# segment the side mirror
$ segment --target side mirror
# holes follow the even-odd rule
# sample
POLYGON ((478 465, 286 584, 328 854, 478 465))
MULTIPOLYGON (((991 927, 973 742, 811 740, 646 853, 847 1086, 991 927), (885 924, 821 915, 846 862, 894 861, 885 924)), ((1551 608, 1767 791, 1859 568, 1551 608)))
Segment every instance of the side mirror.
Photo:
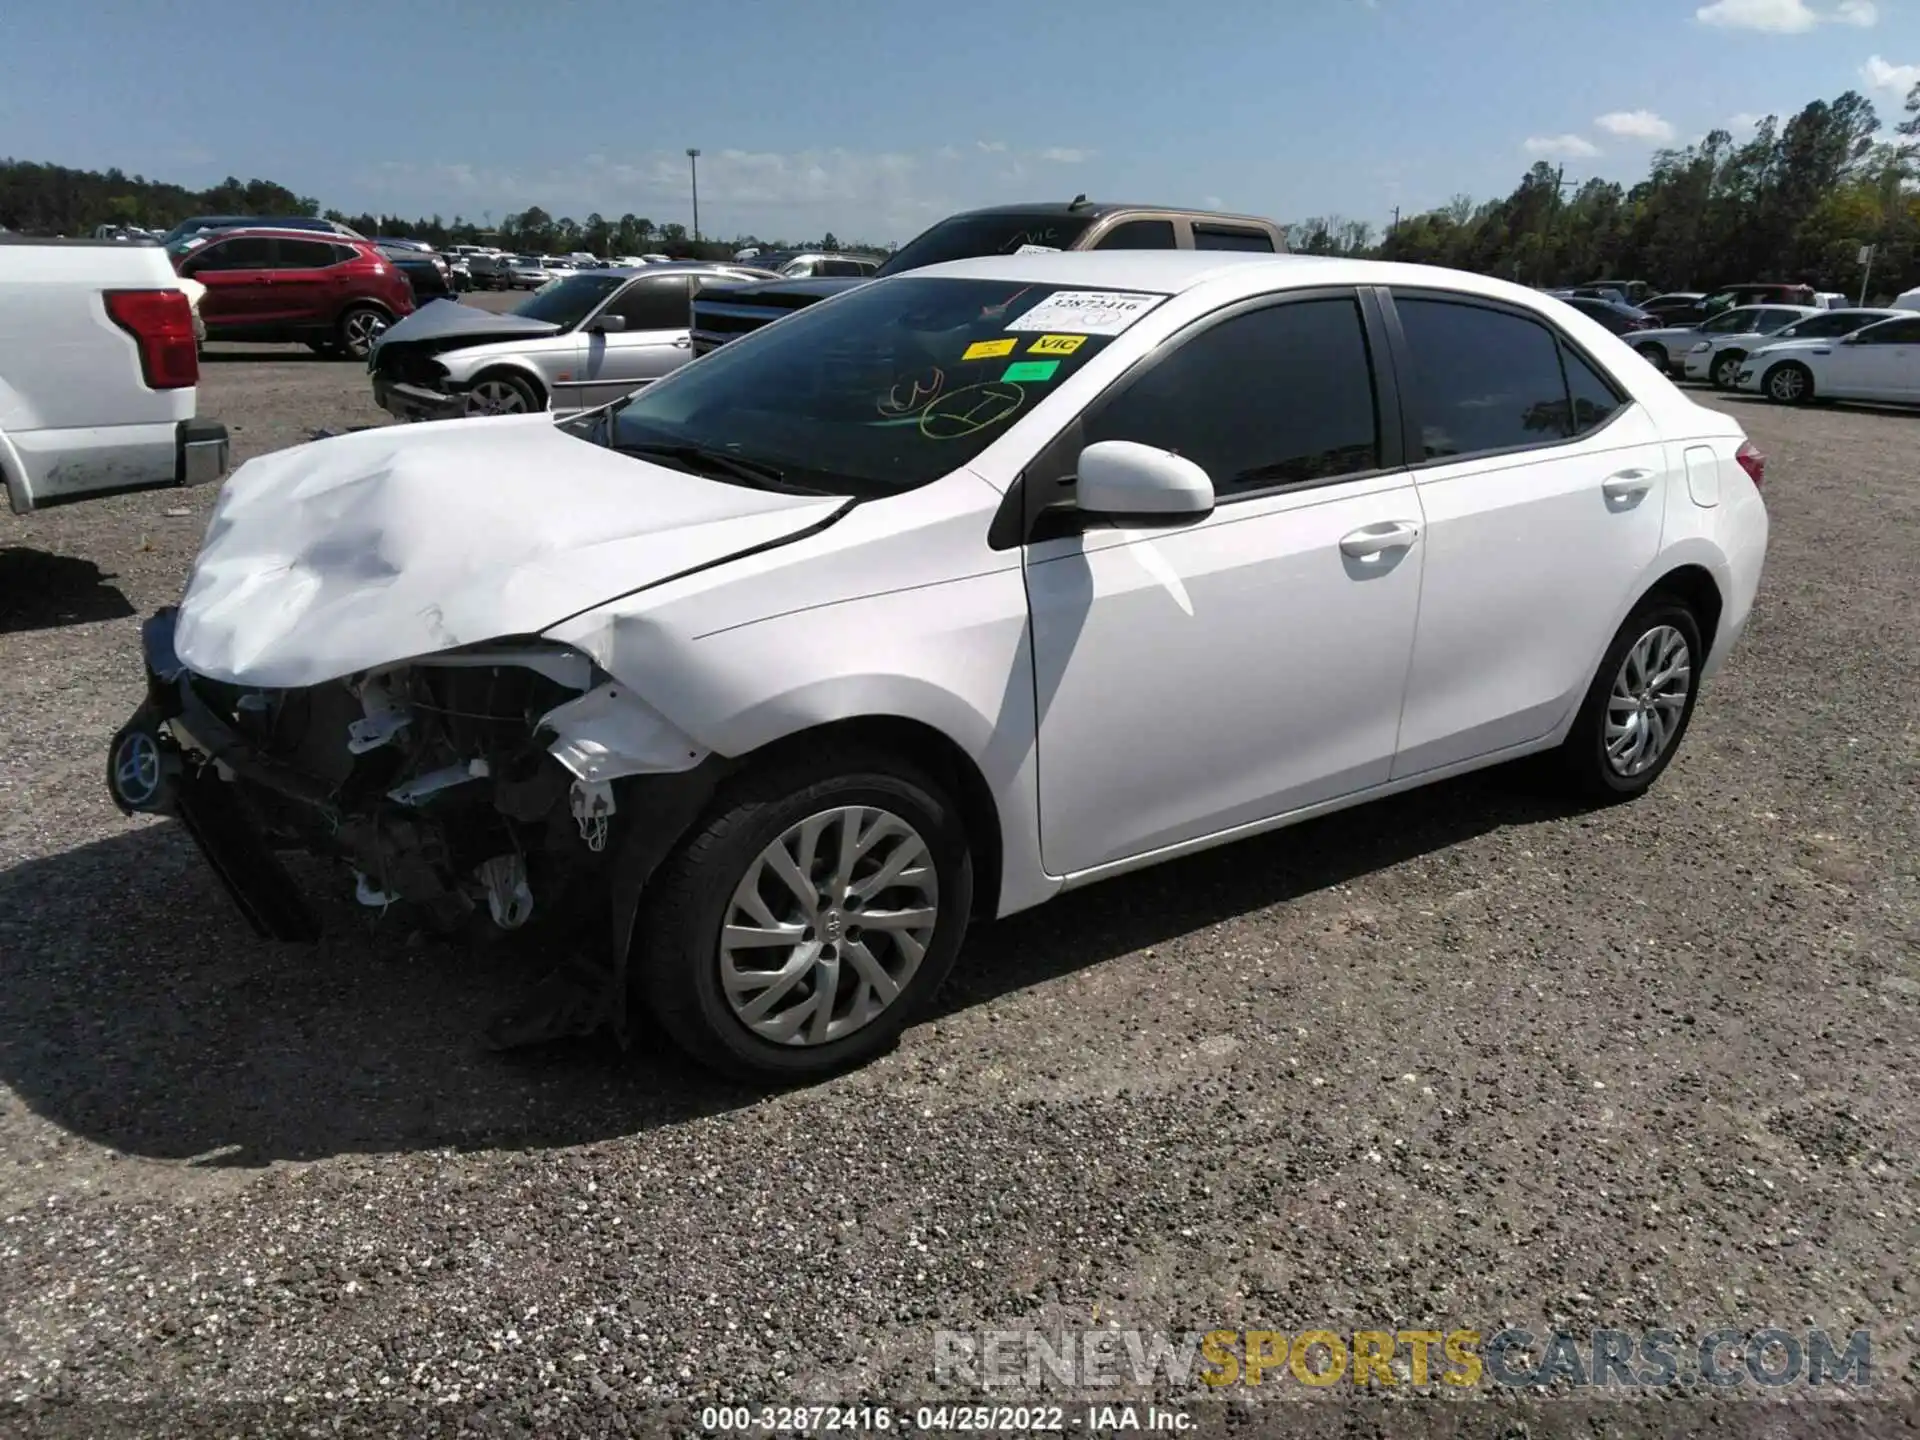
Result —
POLYGON ((624 315, 614 314, 602 314, 594 319, 589 328, 592 332, 609 334, 625 332, 626 322, 624 315))
POLYGON ((1093 514, 1174 519, 1207 515, 1215 506, 1215 493, 1209 476, 1199 465, 1184 457, 1136 442, 1110 439, 1087 446, 1078 456, 1075 503, 1079 510, 1093 514))

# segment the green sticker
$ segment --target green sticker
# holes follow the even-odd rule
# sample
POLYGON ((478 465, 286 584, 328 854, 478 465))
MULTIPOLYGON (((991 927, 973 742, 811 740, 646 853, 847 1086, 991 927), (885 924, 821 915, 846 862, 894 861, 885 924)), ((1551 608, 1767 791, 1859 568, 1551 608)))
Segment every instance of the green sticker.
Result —
POLYGON ((1061 362, 1055 360, 1023 361, 1009 365, 1000 378, 1004 382, 1042 382, 1052 379, 1061 362))

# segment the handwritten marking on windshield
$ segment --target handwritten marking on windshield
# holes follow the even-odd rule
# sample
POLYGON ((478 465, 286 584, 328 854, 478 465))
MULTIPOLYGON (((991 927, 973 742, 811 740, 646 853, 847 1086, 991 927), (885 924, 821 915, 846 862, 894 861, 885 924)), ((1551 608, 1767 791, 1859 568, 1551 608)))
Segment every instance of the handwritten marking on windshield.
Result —
POLYGON ((900 416, 914 414, 932 402, 943 388, 945 378, 943 370, 935 368, 923 376, 896 384, 886 397, 878 402, 877 408, 883 416, 900 416), (900 398, 903 387, 909 391, 905 399, 900 398))
POLYGON ((923 435, 936 441, 962 438, 1004 421, 1024 404, 1025 392, 1020 385, 993 381, 964 387, 945 393, 921 412, 919 427, 923 435))

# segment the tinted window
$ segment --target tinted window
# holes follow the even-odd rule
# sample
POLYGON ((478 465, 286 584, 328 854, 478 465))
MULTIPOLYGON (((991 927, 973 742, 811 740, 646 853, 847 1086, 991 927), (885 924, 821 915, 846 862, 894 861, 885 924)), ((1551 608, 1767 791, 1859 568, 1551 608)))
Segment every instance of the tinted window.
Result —
POLYGON ((1770 333, 1790 323, 1799 317, 1796 311, 1780 309, 1762 311, 1756 328, 1763 333, 1770 333))
POLYGON ((625 317, 629 331, 686 329, 690 322, 690 287, 686 277, 678 275, 634 281, 612 304, 610 310, 625 317))
POLYGON ((571 276, 538 289, 514 307, 513 313, 533 319, 549 321, 564 328, 576 325, 624 282, 618 275, 602 273, 571 276))
POLYGON ((822 273, 828 276, 843 277, 864 275, 866 271, 858 261, 839 259, 828 259, 822 263, 822 273))
POLYGON ((878 271, 886 276, 951 260, 999 254, 1014 254, 1027 245, 1063 250, 1071 248, 1093 221, 1090 214, 1055 213, 977 212, 942 220, 900 249, 878 271))
POLYGON ((1228 226, 1206 225, 1195 223, 1192 228, 1195 249, 1274 253, 1275 249, 1272 238, 1267 232, 1228 226))
POLYGON ((1756 312, 1750 309, 1738 309, 1723 313, 1701 327, 1704 333, 1721 334, 1744 333, 1753 329, 1755 321, 1756 312))
POLYGON ((192 268, 196 270, 241 270, 269 268, 273 263, 273 241, 264 237, 242 237, 214 244, 193 259, 192 268))
POLYGON ((1539 443, 1566 435, 1567 395, 1554 336, 1545 326, 1509 313, 1461 303, 1420 299, 1396 300, 1412 363, 1415 399, 1426 459, 1451 458, 1539 443))
POLYGON ((1085 426, 1085 440, 1126 439, 1179 453, 1204 467, 1220 491, 1295 483, 1376 469, 1380 463, 1375 396, 1360 313, 1354 300, 1293 302, 1243 314, 1210 327, 1153 365, 1085 426))
POLYGON ((1621 395, 1583 357, 1569 347, 1561 345, 1561 356, 1572 404, 1575 434, 1583 434, 1604 424, 1623 403, 1621 395))
POLYGON ((1776 339, 1798 339, 1832 337, 1847 334, 1870 322, 1873 317, 1835 311, 1796 320, 1778 331, 1776 339))
MULTIPOLYGON (((276 241, 277 253, 277 268, 310 269, 326 268, 336 262, 335 247, 328 242, 283 239, 276 241)), ((409 255, 407 259, 418 259, 418 255, 409 255)))
POLYGON ((1176 248, 1177 244, 1173 223, 1168 220, 1151 220, 1144 219, 1123 222, 1116 225, 1099 240, 1095 248, 1100 250, 1123 249, 1163 250, 1176 248))
POLYGON ((1859 342, 1863 344, 1909 344, 1920 340, 1920 317, 1913 319, 1890 320, 1859 331, 1859 342))

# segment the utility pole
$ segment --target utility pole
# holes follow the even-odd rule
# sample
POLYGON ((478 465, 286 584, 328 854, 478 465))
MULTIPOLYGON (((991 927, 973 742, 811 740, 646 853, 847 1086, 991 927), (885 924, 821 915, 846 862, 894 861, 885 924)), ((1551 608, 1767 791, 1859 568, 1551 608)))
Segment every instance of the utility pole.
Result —
POLYGON ((702 152, 697 148, 687 148, 686 153, 690 161, 692 188, 693 231, 695 244, 700 242, 700 228, 698 204, 697 160, 702 152))
POLYGON ((1871 274, 1871 269, 1876 247, 1873 243, 1861 247, 1858 258, 1864 269, 1859 303, 1862 308, 1866 306, 1871 274))

